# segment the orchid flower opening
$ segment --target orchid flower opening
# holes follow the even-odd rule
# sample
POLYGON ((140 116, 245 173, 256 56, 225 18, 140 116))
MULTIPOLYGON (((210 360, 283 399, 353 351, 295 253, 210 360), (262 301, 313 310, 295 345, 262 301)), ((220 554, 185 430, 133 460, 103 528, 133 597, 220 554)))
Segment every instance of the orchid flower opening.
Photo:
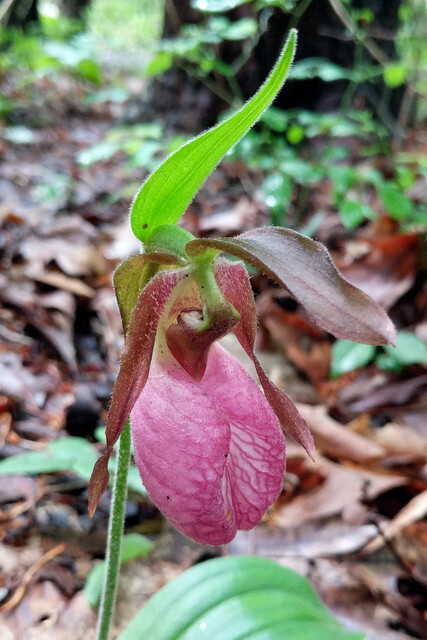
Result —
POLYGON ((179 530, 199 543, 222 544, 231 540, 239 529, 251 529, 280 494, 285 471, 285 434, 289 435, 313 457, 316 449, 307 425, 288 396, 268 379, 253 351, 257 325, 254 299, 244 262, 249 263, 286 290, 302 305, 313 323, 340 338, 377 345, 395 342, 395 330, 381 306, 340 276, 324 246, 289 229, 268 226, 252 230, 233 238, 197 239, 176 224, 202 183, 227 151, 246 133, 262 114, 283 86, 295 52, 296 31, 292 29, 272 72, 256 94, 238 112, 177 150, 147 179, 136 196, 131 210, 131 225, 136 237, 142 241, 143 252, 126 260, 115 272, 114 283, 125 335, 125 347, 110 406, 106 427, 107 451, 95 464, 89 488, 89 512, 91 516, 109 482, 108 462, 114 447, 130 415, 135 458, 143 482, 155 503, 179 530), (233 357, 224 351, 217 341, 232 331, 254 364, 261 388, 233 357), (238 261, 231 261, 221 254, 233 255, 238 261))
POLYGON ((256 266, 293 294, 316 324, 342 338, 375 344, 394 342, 394 327, 380 306, 341 277, 322 245, 288 229, 266 227, 250 231, 234 238, 199 241, 176 226, 156 232, 148 252, 129 258, 115 273, 115 285, 126 337, 121 366, 113 393, 107 424, 107 451, 98 461, 93 473, 90 489, 90 509, 92 513, 108 482, 108 458, 130 414, 135 459, 143 482, 153 500, 178 530, 200 543, 220 545, 231 540, 239 529, 250 529, 260 521, 267 509, 279 496, 285 472, 285 433, 302 445, 310 456, 314 457, 314 442, 305 422, 287 395, 270 381, 253 352, 257 323, 254 300, 247 272, 242 261, 232 262, 220 255, 224 250, 256 266), (216 342, 232 330, 254 363, 262 390, 240 364, 216 342), (165 251, 164 231, 183 242, 179 255, 165 251))

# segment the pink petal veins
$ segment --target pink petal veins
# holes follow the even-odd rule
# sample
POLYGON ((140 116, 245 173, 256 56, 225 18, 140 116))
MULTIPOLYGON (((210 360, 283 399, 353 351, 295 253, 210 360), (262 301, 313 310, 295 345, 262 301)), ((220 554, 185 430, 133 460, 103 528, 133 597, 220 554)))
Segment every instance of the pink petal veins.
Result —
POLYGON ((160 364, 157 360, 153 365, 147 382, 132 410, 131 420, 135 457, 143 482, 154 501, 179 531, 201 543, 208 544, 222 544, 231 540, 238 529, 249 529, 259 522, 267 508, 275 501, 281 490, 285 466, 285 444, 277 419, 255 382, 233 357, 216 344, 210 350, 206 371, 201 381, 197 382, 176 363, 160 364))

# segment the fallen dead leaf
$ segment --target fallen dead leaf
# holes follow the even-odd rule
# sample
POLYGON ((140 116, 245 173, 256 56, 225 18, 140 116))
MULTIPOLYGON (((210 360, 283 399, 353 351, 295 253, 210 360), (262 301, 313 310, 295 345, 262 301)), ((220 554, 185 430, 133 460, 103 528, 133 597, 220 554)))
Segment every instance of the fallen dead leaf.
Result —
POLYGON ((388 384, 377 389, 367 396, 359 400, 353 402, 349 404, 349 408, 356 413, 367 411, 372 411, 389 405, 394 406, 405 405, 421 390, 427 387, 427 375, 421 375, 405 380, 388 384))
POLYGON ((18 588, 10 600, 0 606, 0 613, 4 613, 16 607, 20 602, 24 596, 29 583, 40 568, 64 551, 66 547, 65 543, 61 543, 50 550, 46 553, 26 571, 18 588))
POLYGON ((389 539, 390 541, 395 537, 407 526, 423 518, 427 515, 427 490, 416 496, 398 513, 396 517, 392 519, 388 525, 382 529, 381 535, 377 536, 364 547, 361 555, 367 555, 373 553, 383 547, 389 539))
POLYGON ((331 351, 331 345, 326 336, 307 320, 297 313, 291 313, 280 307, 275 299, 278 295, 278 289, 268 289, 257 296, 257 312, 261 323, 269 332, 273 340, 289 360, 315 384, 328 377, 330 365, 331 351))
POLYGON ((279 527, 290 528, 297 527, 306 522, 328 518, 342 513, 353 504, 357 504, 361 501, 373 499, 382 493, 396 487, 406 485, 408 481, 405 477, 394 475, 382 475, 362 470, 348 468, 329 461, 320 455, 315 463, 305 461, 305 467, 315 469, 325 477, 325 481, 320 486, 304 495, 297 496, 288 504, 278 509, 274 515, 274 521, 279 527))
POLYGON ((293 557, 308 559, 313 559, 326 556, 330 557, 345 555, 356 551, 363 547, 375 534, 377 530, 376 526, 372 524, 365 524, 357 526, 345 522, 339 517, 326 518, 321 522, 307 522, 302 526, 286 529, 273 526, 261 526, 253 532, 239 531, 236 537, 229 543, 228 548, 232 554, 244 555, 248 554, 279 559, 293 557))
POLYGON ((351 460, 358 463, 368 463, 382 458, 385 454, 384 448, 379 444, 363 436, 348 429, 328 416, 325 407, 321 405, 315 407, 298 403, 297 408, 306 421, 315 439, 316 446, 325 453, 337 459, 351 460))
POLYGON ((0 388, 3 393, 19 400, 25 399, 29 404, 37 405, 37 397, 48 392, 53 390, 55 382, 48 373, 35 374, 23 364, 23 357, 12 351, 0 353, 0 388))
POLYGON ((407 454, 418 458, 427 457, 427 437, 407 425, 390 422, 380 428, 371 430, 371 434, 372 439, 385 449, 388 453, 403 454, 407 454))
POLYGON ((89 298, 93 298, 95 294, 94 290, 79 279, 70 277, 58 271, 46 271, 35 274, 31 268, 31 277, 35 280, 53 287, 73 294, 79 296, 89 298))
POLYGON ((346 255, 338 260, 338 266, 347 279, 388 309, 411 288, 415 280, 420 249, 420 240, 416 234, 403 234, 379 238, 364 238, 362 242, 369 245, 370 249, 360 260, 356 259, 349 264, 345 263, 346 255))
POLYGON ((242 196, 233 206, 224 211, 220 211, 211 215, 205 215, 201 217, 199 227, 202 232, 211 231, 217 231, 221 235, 227 235, 232 233, 241 232, 241 230, 254 225, 256 221, 258 207, 256 203, 252 201, 246 196, 242 196))

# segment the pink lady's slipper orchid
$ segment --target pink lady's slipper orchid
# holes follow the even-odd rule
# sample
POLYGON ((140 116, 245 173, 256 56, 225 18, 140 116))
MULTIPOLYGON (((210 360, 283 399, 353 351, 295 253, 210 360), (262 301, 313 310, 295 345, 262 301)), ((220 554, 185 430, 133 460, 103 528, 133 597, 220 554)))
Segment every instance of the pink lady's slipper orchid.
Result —
POLYGON ((302 304, 313 321, 338 337, 373 344, 385 344, 394 341, 394 327, 380 306, 341 277, 323 246, 290 230, 279 228, 264 228, 253 230, 236 237, 213 240, 197 240, 179 228, 170 227, 168 233, 176 232, 179 242, 163 243, 161 231, 154 235, 144 254, 130 258, 116 272, 115 285, 126 337, 121 366, 114 389, 107 422, 107 451, 97 462, 91 479, 89 505, 92 514, 108 482, 108 461, 113 448, 130 414, 135 459, 143 482, 153 500, 178 530, 200 543, 222 544, 231 540, 239 529, 250 529, 258 523, 267 509, 280 495, 285 469, 284 431, 303 446, 310 456, 314 457, 314 442, 305 422, 290 399, 268 379, 253 352, 257 324, 254 300, 247 272, 242 262, 232 262, 218 254, 226 252, 253 265, 284 287, 302 304), (254 363, 262 389, 240 364, 216 342, 232 330, 254 363))

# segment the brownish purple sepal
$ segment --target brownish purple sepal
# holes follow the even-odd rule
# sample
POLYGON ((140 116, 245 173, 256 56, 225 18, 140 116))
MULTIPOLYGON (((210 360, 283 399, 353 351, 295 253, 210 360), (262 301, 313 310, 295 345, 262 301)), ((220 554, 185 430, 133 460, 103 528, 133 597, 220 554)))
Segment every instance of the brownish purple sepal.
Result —
POLYGON ((186 245, 187 254, 192 258, 207 248, 215 248, 234 255, 256 267, 277 283, 287 289, 302 304, 312 321, 319 326, 337 337, 357 342, 378 345, 395 344, 395 328, 386 313, 378 303, 343 278, 334 265, 327 250, 323 245, 292 230, 276 227, 263 227, 252 230, 233 238, 193 240, 186 245))
POLYGON ((113 278, 114 287, 123 325, 124 334, 126 334, 131 315, 136 304, 139 295, 144 287, 153 276, 164 266, 168 268, 179 263, 180 259, 174 254, 153 252, 132 256, 118 266, 114 273, 113 278))

